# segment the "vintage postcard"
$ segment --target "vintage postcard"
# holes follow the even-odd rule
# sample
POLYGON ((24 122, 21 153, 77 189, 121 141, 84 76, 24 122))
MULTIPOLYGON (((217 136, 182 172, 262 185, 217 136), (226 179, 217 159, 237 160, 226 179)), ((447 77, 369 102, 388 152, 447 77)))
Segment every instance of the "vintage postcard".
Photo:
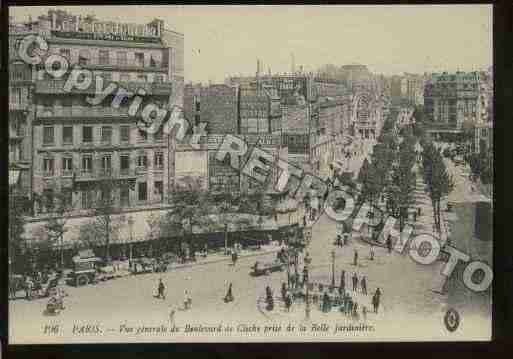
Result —
POLYGON ((493 100, 492 5, 425 6, 279 6, 141 6, 9 7, 9 343, 256 342, 489 341, 492 334, 493 100))

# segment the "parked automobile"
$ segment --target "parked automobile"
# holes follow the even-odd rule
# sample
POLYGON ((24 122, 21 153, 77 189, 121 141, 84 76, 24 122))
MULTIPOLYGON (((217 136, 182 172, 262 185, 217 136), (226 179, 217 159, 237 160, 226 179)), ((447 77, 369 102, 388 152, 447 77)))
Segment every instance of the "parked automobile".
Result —
POLYGON ((97 264, 101 262, 101 258, 95 257, 93 250, 86 250, 84 251, 80 251, 78 255, 77 255, 72 258, 73 264, 73 270, 69 273, 68 278, 68 283, 75 286, 81 286, 97 282, 97 264))

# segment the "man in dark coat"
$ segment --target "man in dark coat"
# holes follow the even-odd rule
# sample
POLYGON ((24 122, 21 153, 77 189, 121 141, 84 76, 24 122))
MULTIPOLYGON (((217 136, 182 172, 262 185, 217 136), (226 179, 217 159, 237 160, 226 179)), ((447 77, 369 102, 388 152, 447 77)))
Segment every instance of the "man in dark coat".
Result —
POLYGON ((345 270, 342 270, 341 274, 340 285, 340 289, 342 293, 345 291, 345 270))
POLYGON ((381 290, 378 288, 377 288, 374 294, 372 299, 372 303, 374 308, 374 313, 378 313, 379 303, 380 305, 381 290))
POLYGON ((225 302, 230 302, 234 300, 232 290, 232 283, 230 283, 228 289, 228 290, 225 297, 225 302))
POLYGON ((162 281, 162 279, 159 279, 158 289, 158 293, 157 298, 165 299, 165 295, 164 290, 165 292, 165 287, 162 281))
POLYGON ((366 278, 364 275, 361 280, 361 285, 362 293, 365 295, 367 295, 367 287, 366 278))
POLYGON ((353 287, 353 291, 357 291, 358 283, 358 278, 356 272, 354 272, 354 274, 352 278, 353 287))
POLYGON ((354 250, 354 254, 353 265, 356 266, 357 266, 358 257, 358 253, 356 249, 354 250))

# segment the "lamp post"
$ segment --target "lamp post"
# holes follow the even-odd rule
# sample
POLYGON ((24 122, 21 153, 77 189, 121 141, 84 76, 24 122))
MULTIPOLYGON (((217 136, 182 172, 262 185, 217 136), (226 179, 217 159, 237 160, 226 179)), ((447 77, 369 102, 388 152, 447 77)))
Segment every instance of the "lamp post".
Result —
POLYGON ((129 261, 131 264, 133 255, 132 251, 133 233, 133 227, 134 221, 131 215, 128 219, 128 223, 130 230, 130 235, 129 254, 129 261))
POLYGON ((332 288, 335 288, 335 250, 334 250, 331 252, 332 256, 332 273, 331 284, 332 288))

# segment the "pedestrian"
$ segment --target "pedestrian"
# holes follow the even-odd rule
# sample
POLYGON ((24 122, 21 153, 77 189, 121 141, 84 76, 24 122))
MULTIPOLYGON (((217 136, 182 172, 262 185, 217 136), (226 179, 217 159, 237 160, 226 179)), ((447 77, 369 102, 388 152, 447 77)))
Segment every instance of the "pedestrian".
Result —
POLYGON ((358 285, 358 277, 355 271, 354 274, 352 278, 353 287, 353 291, 357 291, 358 285))
POLYGON ((159 280, 158 287, 158 291, 157 298, 164 299, 165 299, 165 295, 164 290, 165 292, 165 287, 163 283, 161 277, 159 280))
POLYGON ((420 216, 421 216, 421 209, 419 206, 417 209, 417 215, 420 216))
POLYGON ((285 302, 285 300, 287 294, 287 290, 286 283, 284 282, 282 282, 281 295, 282 293, 282 298, 285 302))
POLYGON ((184 292, 184 309, 186 310, 191 308, 192 304, 192 300, 190 296, 188 291, 186 289, 184 292))
POLYGON ((358 254, 357 250, 355 248, 354 252, 354 256, 353 265, 356 266, 357 266, 358 254))
POLYGON ((337 246, 341 247, 342 245, 342 239, 340 234, 338 234, 337 237, 337 242, 336 240, 337 246))
POLYGON ((417 214, 415 211, 413 214, 413 219, 415 223, 417 220, 417 214))
POLYGON ((361 280, 361 285, 362 293, 365 295, 367 295, 367 287, 366 278, 364 275, 361 280))
POLYGON ((342 293, 345 292, 345 277, 346 275, 345 270, 343 270, 341 271, 340 286, 340 290, 342 293))
POLYGON ((227 292, 224 299, 225 303, 230 302, 234 300, 232 292, 232 283, 229 283, 228 291, 227 292))
POLYGON ((381 290, 378 288, 377 288, 374 294, 372 299, 372 303, 374 308, 374 313, 378 313, 379 303, 380 305, 381 290))
POLYGON ((289 312, 290 312, 291 304, 292 304, 292 300, 290 292, 287 292, 285 296, 284 302, 286 311, 289 312))
POLYGON ((175 324, 175 314, 176 312, 174 306, 170 306, 169 318, 169 322, 170 326, 174 326, 175 324))
POLYGON ((347 245, 349 235, 348 233, 344 233, 344 240, 343 242, 344 246, 347 245))
POLYGON ((358 303, 355 301, 353 305, 352 311, 352 315, 353 319, 357 319, 358 315, 358 303))
POLYGON ((305 265, 303 269, 303 285, 307 285, 309 276, 308 271, 308 267, 305 265))
POLYGON ((370 247, 370 260, 374 260, 374 253, 375 255, 374 245, 371 244, 370 247))
POLYGON ((390 254, 392 250, 392 241, 390 233, 387 238, 386 245, 387 245, 388 253, 390 254))

